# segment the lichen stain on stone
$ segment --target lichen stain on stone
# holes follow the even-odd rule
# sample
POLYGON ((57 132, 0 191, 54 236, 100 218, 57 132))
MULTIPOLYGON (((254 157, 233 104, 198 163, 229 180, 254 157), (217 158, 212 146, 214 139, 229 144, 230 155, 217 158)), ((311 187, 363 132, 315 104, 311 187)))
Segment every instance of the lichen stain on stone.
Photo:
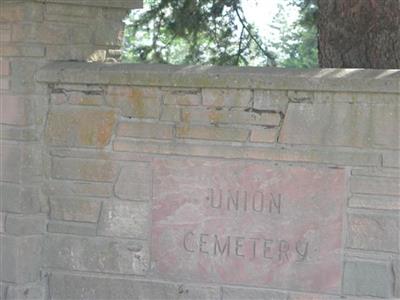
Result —
POLYGON ((130 109, 135 117, 142 118, 145 116, 144 97, 143 91, 136 89, 132 89, 129 94, 128 98, 130 109))
POLYGON ((208 116, 209 122, 212 124, 217 124, 222 121, 222 116, 220 112, 216 111, 209 111, 208 116))

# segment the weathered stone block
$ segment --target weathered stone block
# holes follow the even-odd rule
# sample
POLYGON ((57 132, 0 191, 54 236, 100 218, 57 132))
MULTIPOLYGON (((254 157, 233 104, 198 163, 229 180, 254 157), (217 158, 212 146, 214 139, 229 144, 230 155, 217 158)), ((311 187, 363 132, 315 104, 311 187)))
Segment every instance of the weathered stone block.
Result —
POLYGON ((58 273, 53 273, 50 278, 50 298, 55 300, 62 299, 74 299, 78 300, 95 299, 112 299, 129 300, 133 299, 170 300, 219 300, 220 296, 219 287, 213 287, 185 284, 161 282, 157 281, 149 281, 115 278, 110 278, 74 275, 58 273))
POLYGON ((77 147, 92 147, 101 148, 107 145, 110 141, 113 128, 116 122, 116 117, 115 112, 111 111, 93 110, 69 110, 67 111, 52 111, 49 113, 46 131, 46 141, 51 145, 77 147))
POLYGON ((20 126, 25 126, 29 124, 29 114, 27 111, 28 106, 24 98, 20 96, 8 95, 7 94, 1 96, 0 100, 0 104, 2 108, 0 115, 0 124, 6 124, 20 126))
POLYGON ((263 128, 253 128, 252 130, 251 128, 250 140, 251 142, 264 143, 275 143, 276 141, 277 129, 263 128))
POLYGON ((46 287, 41 283, 30 283, 32 284, 21 285, 13 286, 15 285, 10 285, 7 290, 7 300, 33 300, 31 299, 40 300, 45 300, 46 298, 46 287))
POLYGON ((367 296, 387 298, 391 297, 391 292, 393 284, 393 280, 389 266, 383 263, 363 261, 346 261, 344 267, 343 289, 345 294, 359 296, 367 296))
POLYGON ((138 162, 134 163, 124 164, 116 182, 115 187, 115 195, 119 198, 125 200, 149 200, 151 197, 151 173, 150 168, 148 164, 138 162))
POLYGON ((396 196, 400 196, 400 182, 399 178, 381 177, 357 176, 352 176, 350 179, 350 188, 352 193, 368 194, 381 195, 396 196))
POLYGON ((46 231, 47 216, 43 215, 17 215, 8 213, 6 221, 6 232, 10 234, 19 236, 24 235, 35 235, 44 234, 46 231))
POLYGON ((0 90, 9 90, 11 86, 11 82, 9 78, 3 78, 5 77, 1 78, 0 79, 0 90))
POLYGON ((161 109, 161 93, 159 89, 155 88, 126 87, 119 87, 111 86, 108 88, 106 100, 109 105, 113 107, 117 107, 121 109, 121 114, 126 117, 143 118, 154 118, 158 119, 160 115, 161 109))
POLYGON ((112 161, 106 160, 89 159, 61 158, 52 158, 52 166, 51 173, 54 178, 59 179, 85 180, 89 181, 112 182, 116 176, 118 172, 118 168, 112 161))
POLYGON ((182 110, 182 118, 185 123, 189 123, 224 124, 234 124, 274 126, 279 125, 280 121, 280 115, 276 113, 264 112, 258 112, 243 110, 234 109, 226 110, 221 110, 206 108, 190 108, 182 110))
POLYGON ((68 102, 73 105, 82 105, 95 106, 99 106, 103 104, 104 102, 104 96, 102 95, 90 94, 79 92, 70 92, 67 94, 68 98, 68 102))
POLYGON ((251 107, 252 94, 251 90, 239 89, 208 89, 206 88, 202 90, 202 97, 203 105, 207 106, 228 107, 251 107))
POLYGON ((6 283, 0 282, 0 299, 6 299, 6 294, 8 286, 6 283))
POLYGON ((286 91, 260 90, 254 90, 254 99, 253 108, 257 110, 262 110, 282 112, 285 113, 289 99, 286 91))
POLYGON ((27 21, 43 21, 43 6, 38 3, 28 2, 23 3, 19 2, 9 1, 2 4, 0 14, 0 22, 4 22, 6 23, 10 22, 27 21))
POLYGON ((101 205, 101 201, 96 201, 92 199, 78 198, 70 198, 50 197, 50 215, 52 219, 58 220, 96 223, 99 217, 101 205))
POLYGON ((144 202, 111 201, 113 202, 105 202, 103 205, 102 212, 100 217, 97 231, 99 235, 117 237, 127 237, 144 239, 148 238, 149 224, 148 220, 149 214, 149 204, 144 202))
POLYGON ((294 144, 309 144, 339 146, 379 148, 400 149, 400 127, 398 126, 400 119, 399 105, 393 104, 371 104, 325 103, 303 104, 290 103, 281 134, 280 138, 280 142, 294 144))
POLYGON ((56 222, 52 221, 48 224, 47 228, 48 232, 54 233, 58 233, 71 234, 83 236, 96 236, 97 225, 95 224, 86 223, 68 222, 56 222))
POLYGON ((0 199, 0 210, 13 213, 26 213, 30 214, 40 212, 40 207, 39 194, 36 189, 30 187, 26 187, 22 188, 21 186, 16 184, 0 183, 1 196, 0 199))
POLYGON ((2 142, 0 145, 0 166, 1 164, 0 173, 0 181, 11 182, 18 183, 20 178, 21 156, 21 147, 17 144, 10 144, 2 142))
POLYGON ((191 106, 196 105, 200 105, 201 103, 201 95, 199 90, 197 89, 166 89, 168 90, 163 90, 163 103, 169 105, 181 105, 185 106, 187 105, 191 106))
POLYGON ((6 42, 10 42, 11 40, 11 31, 10 29, 6 29, 0 28, 0 42, 4 43, 6 42))
POLYGON ((43 191, 46 195, 51 196, 55 195, 74 196, 89 196, 103 198, 109 198, 112 194, 113 186, 111 183, 107 183, 101 182, 102 183, 92 182, 85 182, 61 180, 52 180, 44 183, 43 187, 43 191))
POLYGON ((400 151, 393 151, 391 152, 387 152, 383 154, 383 166, 385 167, 400 168, 400 151))
POLYGON ((173 134, 173 126, 164 124, 154 123, 137 122, 133 123, 129 122, 119 123, 117 134, 118 136, 127 137, 143 138, 162 139, 172 139, 174 135, 173 134))
POLYGON ((358 214, 350 214, 348 217, 348 233, 346 245, 347 247, 359 249, 380 251, 399 252, 399 218, 392 215, 364 214, 366 215, 358 214))
POLYGON ((42 238, 37 236, 16 237, 14 236, 0 236, 1 253, 2 257, 0 264, 0 281, 3 281, 15 283, 22 283, 33 282, 39 279, 40 272, 42 244, 42 238))
POLYGON ((274 291, 263 289, 246 288, 226 287, 222 287, 222 299, 227 300, 245 300, 243 299, 250 300, 287 300, 289 295, 285 292, 274 291))
POLYGON ((163 105, 160 119, 162 121, 177 122, 181 121, 181 111, 179 107, 178 106, 168 105, 163 105))
POLYGON ((4 233, 5 231, 5 224, 6 214, 2 212, 0 212, 0 233, 4 233))
POLYGON ((14 45, 1 45, 0 48, 0 54, 1 52, 3 57, 43 57, 45 54, 45 47, 41 46, 33 45, 26 46, 22 45, 18 45, 12 44, 14 45))
POLYGON ((349 207, 360 208, 374 209, 391 210, 400 210, 400 199, 394 195, 393 197, 389 196, 366 195, 353 195, 349 200, 349 207))
POLYGON ((176 135, 178 138, 199 139, 209 140, 232 141, 243 141, 247 140, 249 134, 249 130, 245 129, 237 128, 210 127, 206 127, 196 126, 192 127, 185 126, 181 127, 176 127, 176 135))
POLYGON ((51 234, 46 239, 43 257, 47 258, 43 262, 44 266, 68 270, 99 272, 107 273, 145 275, 149 266, 149 256, 147 244, 141 241, 134 241, 125 239, 119 240, 111 238, 93 237, 77 237, 69 235, 51 234))

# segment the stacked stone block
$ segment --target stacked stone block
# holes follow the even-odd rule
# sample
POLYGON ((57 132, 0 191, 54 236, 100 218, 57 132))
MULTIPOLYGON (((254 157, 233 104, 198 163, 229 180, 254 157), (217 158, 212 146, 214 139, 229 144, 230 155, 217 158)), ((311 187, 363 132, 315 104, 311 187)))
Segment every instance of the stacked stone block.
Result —
MULTIPOLYGON (((233 75, 215 67, 212 74, 196 70, 188 71, 172 67, 65 64, 49 65, 38 73, 37 79, 50 87, 50 103, 44 139, 48 151, 46 162, 48 169, 45 186, 51 205, 46 243, 44 268, 51 270, 50 287, 53 298, 128 298, 137 293, 139 299, 331 299, 395 298, 399 296, 399 159, 399 78, 395 77, 362 85, 353 77, 340 87, 336 85, 335 76, 324 78, 322 86, 304 83, 302 90, 295 85, 306 75, 285 74, 286 88, 275 89, 267 84, 280 84, 281 75, 278 71, 256 74, 239 71, 233 75), (202 157, 246 161, 267 161, 281 164, 346 169, 348 184, 342 244, 342 281, 340 294, 321 294, 207 283, 166 281, 154 274, 150 248, 151 205, 153 182, 152 159, 159 158, 202 157), (82 70, 86 76, 77 80, 73 77, 76 70, 82 70), (243 76, 248 75, 254 84, 242 83, 243 76), (78 294, 71 286, 79 286, 86 292, 78 294), (211 81, 216 72, 218 80, 211 81)), ((377 71, 369 77, 376 78, 383 71, 377 71)))
POLYGON ((23 0, 19 1, 1 0, 0 5, 0 122, 1 129, 0 144, 0 238, 1 252, 0 273, 1 299, 43 299, 47 297, 47 274, 42 267, 42 255, 48 223, 48 198, 43 192, 43 158, 45 154, 42 141, 43 131, 47 118, 49 98, 48 87, 36 81, 34 77, 39 68, 54 60, 104 60, 109 51, 120 47, 123 17, 127 14, 129 9, 141 5, 136 1, 81 1, 59 0, 23 0))

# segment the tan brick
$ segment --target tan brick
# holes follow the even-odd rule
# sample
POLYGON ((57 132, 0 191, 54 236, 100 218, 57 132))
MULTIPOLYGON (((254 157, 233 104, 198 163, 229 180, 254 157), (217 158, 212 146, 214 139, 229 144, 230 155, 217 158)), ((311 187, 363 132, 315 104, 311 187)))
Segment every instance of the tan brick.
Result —
POLYGON ((78 198, 54 197, 50 197, 50 215, 51 219, 68 221, 89 222, 96 223, 99 217, 101 202, 92 199, 78 198))
POLYGON ((350 179, 350 188, 352 193, 368 194, 383 195, 396 196, 400 196, 400 178, 382 177, 358 176, 352 176, 350 179))
POLYGON ((69 92, 67 95, 69 103, 75 105, 99 106, 103 104, 104 100, 104 99, 103 95, 88 94, 77 92, 69 92))
POLYGON ((26 100, 20 96, 9 95, 5 94, 6 95, 1 95, 0 100, 0 104, 2 109, 0 111, 0 123, 5 124, 23 126, 28 124, 29 116, 28 116, 26 100))
POLYGON ((400 199, 397 197, 386 196, 368 195, 353 195, 349 200, 349 207, 358 208, 376 209, 389 210, 400 210, 400 199))
POLYGON ((164 92, 163 99, 163 103, 169 105, 200 105, 201 103, 201 95, 199 90, 194 89, 170 89, 162 91, 164 92))
POLYGON ((252 93, 250 90, 240 89, 234 90, 236 89, 202 89, 202 97, 203 105, 209 106, 228 107, 251 107, 251 103, 252 93))
POLYGON ((116 122, 116 115, 114 111, 91 110, 69 110, 67 111, 52 111, 49 113, 46 131, 46 141, 51 145, 57 145, 81 147, 92 147, 101 148, 107 145, 111 138, 113 128, 116 122))
POLYGON ((280 112, 285 112, 286 110, 289 99, 286 91, 260 90, 254 90, 254 101, 253 108, 259 110, 275 111, 280 112))
POLYGON ((9 76, 10 74, 10 61, 6 59, 0 59, 0 76, 9 76))
POLYGON ((177 106, 167 105, 163 105, 160 119, 162 121, 178 122, 181 121, 181 111, 179 107, 177 106))
POLYGON ((375 148, 400 149, 400 105, 396 104, 365 104, 361 103, 357 104, 343 103, 324 103, 304 104, 290 103, 289 108, 284 121, 280 138, 280 142, 294 144, 303 144, 358 147, 363 148, 368 147, 375 148))
POLYGON ((173 139, 173 126, 157 123, 134 122, 125 122, 119 124, 117 132, 117 136, 128 137, 146 138, 163 139, 173 139))
POLYGON ((280 115, 276 113, 265 113, 267 112, 260 113, 252 111, 238 110, 223 110, 199 108, 194 108, 190 109, 182 109, 182 117, 183 121, 189 123, 193 123, 220 124, 227 124, 231 123, 236 124, 251 124, 258 125, 275 126, 279 125, 280 121, 280 115))
POLYGON ((154 118, 158 119, 160 115, 161 109, 161 94, 159 89, 153 88, 122 87, 121 87, 109 86, 106 101, 111 106, 120 108, 122 115, 127 117, 142 118, 154 118))
POLYGON ((248 129, 231 128, 213 127, 177 127, 176 130, 176 134, 178 138, 202 139, 207 140, 233 141, 243 141, 247 140, 249 133, 248 129))
POLYGON ((348 217, 348 234, 346 242, 346 246, 350 248, 361 249, 375 251, 380 251, 399 252, 399 221, 398 216, 389 215, 367 214, 350 214, 348 217))
POLYGON ((277 130, 276 129, 262 128, 253 128, 251 131, 250 137, 250 141, 252 142, 263 143, 275 143, 276 141, 277 130))
POLYGON ((92 159, 87 159, 61 158, 53 158, 52 162, 52 166, 51 173, 54 178, 59 179, 63 179, 82 180, 91 181, 110 182, 114 181, 119 169, 113 162, 108 160, 92 159))

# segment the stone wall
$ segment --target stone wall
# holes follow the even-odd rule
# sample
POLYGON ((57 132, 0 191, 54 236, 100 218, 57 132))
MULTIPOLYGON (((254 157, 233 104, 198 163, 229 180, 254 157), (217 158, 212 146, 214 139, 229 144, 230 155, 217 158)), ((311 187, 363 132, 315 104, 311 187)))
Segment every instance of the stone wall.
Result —
MULTIPOLYGON (((1 39, 1 207, 0 217, 1 259, 0 273, 1 299, 337 299, 400 298, 399 226, 400 170, 400 70, 357 70, 333 69, 295 70, 260 68, 235 68, 85 63, 58 60, 86 60, 98 49, 103 59, 108 50, 118 47, 117 33, 122 27, 120 20, 135 1, 100 1, 49 0, 45 1, 2 1, 0 13, 1 39), (202 200, 217 200, 216 192, 235 190, 254 194, 252 206, 231 211, 205 207, 202 200), (222 235, 231 233, 232 246, 223 243, 222 235), (298 237, 306 238, 311 244, 295 242, 298 237), (262 202, 254 202, 263 191, 262 202), (258 244, 263 232, 265 241, 258 244)), ((235 196, 226 196, 228 205, 234 205, 235 196)))

